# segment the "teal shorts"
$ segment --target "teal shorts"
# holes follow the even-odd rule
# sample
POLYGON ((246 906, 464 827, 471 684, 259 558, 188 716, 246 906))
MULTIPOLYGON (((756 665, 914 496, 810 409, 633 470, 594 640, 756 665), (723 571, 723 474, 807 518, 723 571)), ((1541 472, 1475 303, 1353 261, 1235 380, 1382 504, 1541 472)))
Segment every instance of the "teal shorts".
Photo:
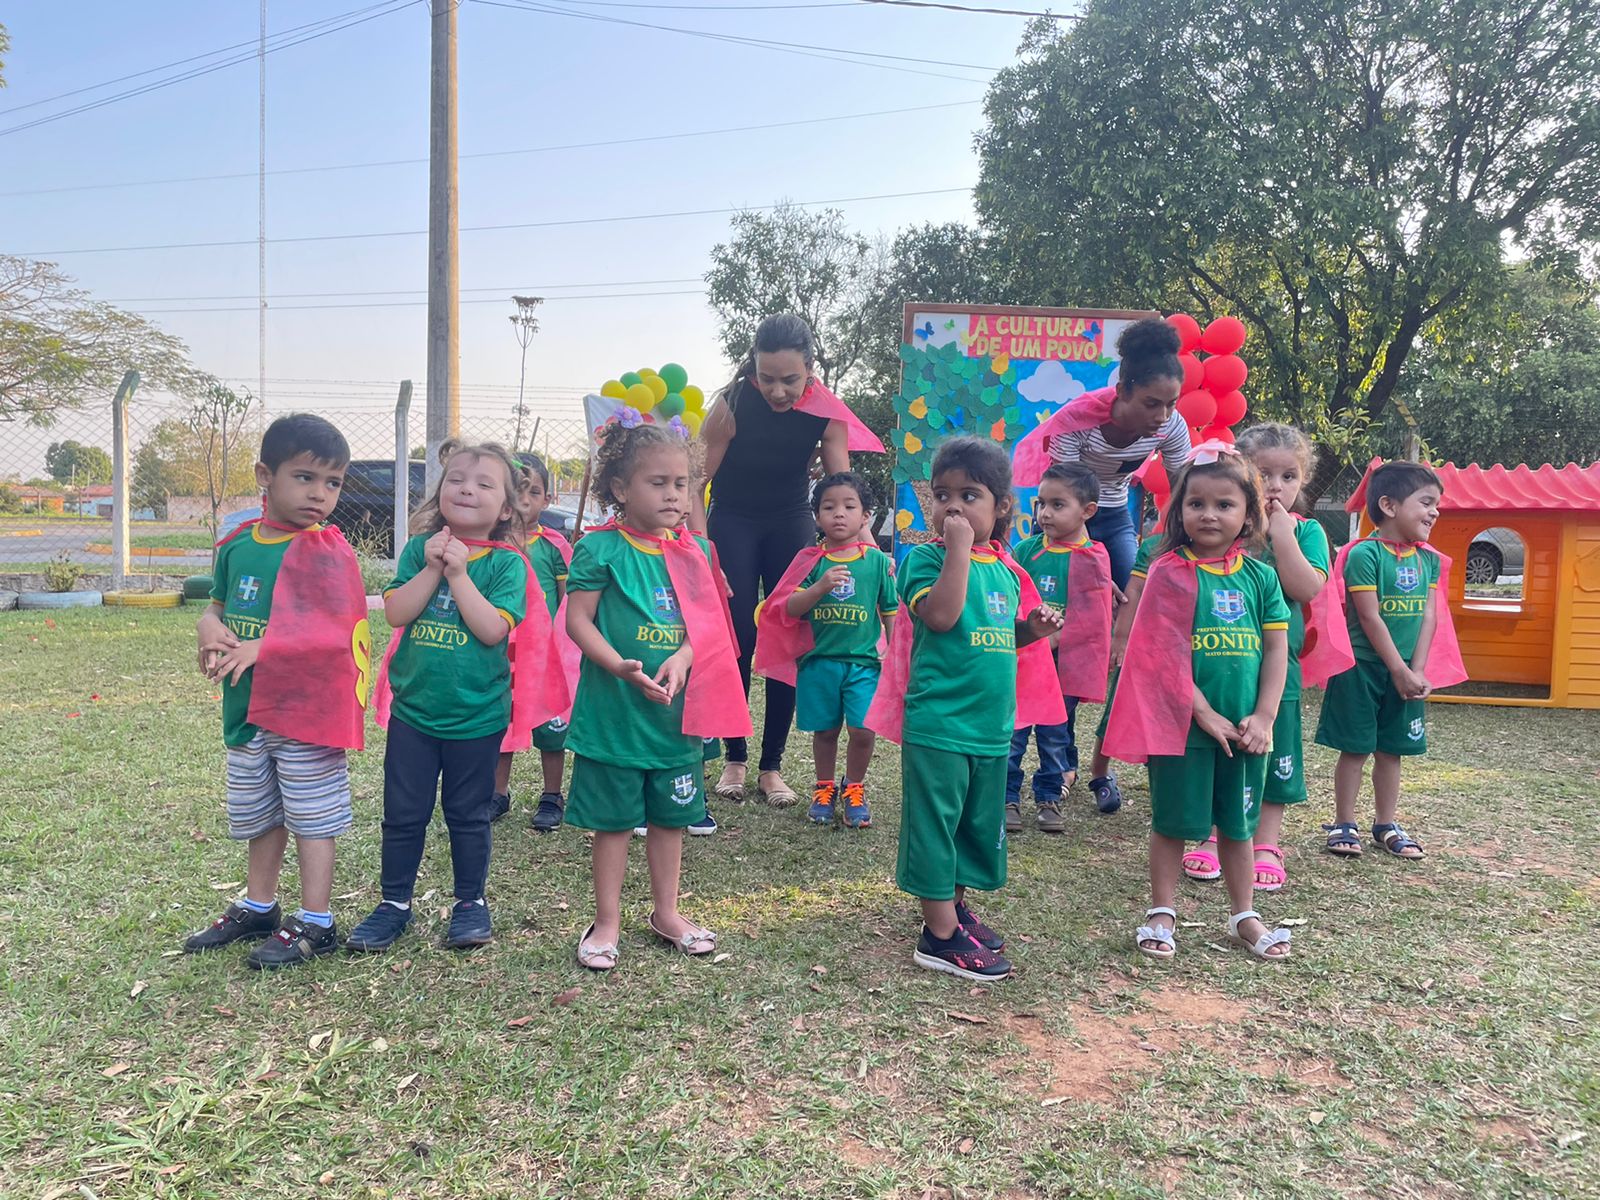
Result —
POLYGON ((907 743, 902 750, 902 806, 896 879, 901 890, 924 900, 951 900, 959 887, 993 892, 1003 886, 1007 877, 1004 805, 1009 756, 974 756, 907 743))
POLYGON ((1264 799, 1266 803, 1282 805, 1302 803, 1308 798, 1303 768, 1303 730, 1301 696, 1299 691, 1283 695, 1272 732, 1272 745, 1266 777, 1264 799))
POLYGON ((1366 754, 1377 752, 1403 757, 1427 753, 1425 701, 1401 699, 1387 668, 1382 663, 1358 660, 1353 667, 1328 681, 1316 736, 1317 743, 1345 753, 1366 754))
POLYGON ((808 657, 801 662, 797 672, 796 727, 802 731, 812 732, 837 730, 842 724, 853 729, 864 728, 867 713, 875 693, 881 668, 839 659, 808 657))
POLYGON ((569 722, 558 717, 534 728, 532 732, 532 746, 540 752, 559 752, 564 750, 569 722))
POLYGON ((649 825, 667 828, 683 828, 701 819, 705 813, 701 762, 695 761, 667 769, 642 769, 605 763, 575 754, 565 817, 568 824, 598 832, 619 832, 649 825))
POLYGON ((1191 745, 1183 756, 1150 756, 1147 765, 1151 801, 1152 827, 1158 835, 1190 842, 1201 842, 1210 837, 1213 826, 1222 838, 1239 841, 1252 840, 1259 819, 1268 756, 1242 754, 1236 750, 1231 757, 1215 744, 1207 746, 1191 745))

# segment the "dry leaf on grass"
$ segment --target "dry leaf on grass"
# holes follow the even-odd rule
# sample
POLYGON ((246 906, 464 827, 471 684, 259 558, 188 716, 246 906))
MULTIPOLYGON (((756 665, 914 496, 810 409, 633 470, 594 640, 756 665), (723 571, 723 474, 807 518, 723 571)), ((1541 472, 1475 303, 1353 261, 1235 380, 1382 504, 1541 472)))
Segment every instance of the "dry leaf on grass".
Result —
POLYGON ((956 1011, 950 1011, 947 1015, 953 1020, 976 1025, 989 1024, 989 1019, 983 1016, 956 1011))
POLYGON ((810 969, 811 973, 821 976, 827 974, 827 968, 820 964, 815 964, 810 969))
POLYGON ((240 881, 227 881, 225 882, 213 882, 209 885, 212 890, 220 891, 226 891, 238 888, 240 885, 240 881))
POLYGON ((506 1022, 507 1028, 518 1029, 525 1027, 535 1019, 533 1015, 527 1015, 511 1019, 506 1022))
POLYGON ((412 966, 412 960, 406 958, 405 960, 396 962, 390 964, 389 969, 392 973, 400 973, 408 969, 412 966))
POLYGON ((102 1070, 102 1076, 108 1078, 113 1078, 125 1072, 130 1069, 131 1064, 125 1061, 119 1061, 102 1070))
POLYGON ((333 1184, 336 1178, 335 1173, 331 1170, 327 1170, 319 1177, 318 1182, 321 1186, 329 1186, 333 1184))
POLYGON ((957 1153, 965 1155, 971 1154, 975 1147, 975 1139, 969 1136, 962 1139, 957 1146, 957 1153))
POLYGON ((581 994, 581 987, 575 986, 558 993, 551 1001, 555 1006, 564 1007, 573 1003, 581 994))
POLYGON ((381 1053, 386 1052, 389 1048, 389 1043, 381 1036, 374 1039, 370 1044, 370 1050, 375 1053, 381 1053))
POLYGON ((1308 1113, 1308 1123, 1313 1126, 1319 1126, 1326 1118, 1326 1112, 1315 1110, 1308 1113))
POLYGON ((130 999, 136 998, 146 990, 149 984, 144 980, 137 980, 132 987, 129 994, 130 999))
POLYGON ((396 1085, 396 1091, 402 1091, 411 1086, 418 1080, 418 1073, 411 1073, 401 1078, 396 1085))
POLYGON ((1047 1098, 1041 1102, 1041 1106, 1046 1108, 1057 1106, 1066 1102, 1071 1097, 1065 1096, 1047 1098))
POLYGON ((331 1031, 323 1031, 313 1035, 308 1041, 308 1048, 313 1051, 320 1049, 322 1045, 326 1043, 331 1036, 331 1031))
POLYGON ((233 1010, 221 1005, 213 1005, 212 1008, 217 1014, 226 1018, 235 1018, 237 1013, 233 1010))
POLYGON ((1158 1045, 1147 1041, 1141 1041, 1137 1043, 1137 1048, 1148 1053, 1161 1053, 1163 1048, 1158 1045))

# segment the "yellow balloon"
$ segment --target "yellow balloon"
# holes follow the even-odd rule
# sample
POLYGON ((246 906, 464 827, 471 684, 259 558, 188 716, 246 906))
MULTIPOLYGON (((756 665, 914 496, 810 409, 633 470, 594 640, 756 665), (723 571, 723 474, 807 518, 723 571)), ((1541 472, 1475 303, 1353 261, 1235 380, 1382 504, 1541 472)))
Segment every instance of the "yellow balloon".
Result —
POLYGON ((643 367, 638 369, 636 373, 643 379, 655 378, 658 374, 656 370, 647 367, 643 367))
POLYGON ((655 392, 646 383, 642 382, 628 388, 625 403, 641 412, 646 412, 653 408, 657 400, 655 392))
POLYGON ((680 392, 686 403, 686 408, 692 412, 702 412, 705 399, 703 391, 696 385, 685 385, 680 392))
POLYGON ((612 379, 603 384, 600 390, 600 395, 604 397, 625 400, 627 395, 627 387, 618 380, 612 379))
POLYGON ((660 402, 668 393, 667 383, 657 375, 653 374, 643 379, 643 383, 651 392, 654 398, 653 402, 660 402))
POLYGON ((680 414, 680 418, 688 428, 692 436, 698 436, 703 422, 703 415, 697 411, 688 410, 680 414))

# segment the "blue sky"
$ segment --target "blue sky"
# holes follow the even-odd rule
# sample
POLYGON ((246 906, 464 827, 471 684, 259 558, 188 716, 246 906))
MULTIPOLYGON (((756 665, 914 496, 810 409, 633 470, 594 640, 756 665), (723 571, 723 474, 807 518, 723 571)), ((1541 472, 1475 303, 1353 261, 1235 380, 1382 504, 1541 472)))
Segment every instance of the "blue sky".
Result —
MULTIPOLYGON (((972 145, 988 71, 931 64, 928 59, 998 67, 1012 61, 1024 19, 825 0, 664 0, 654 5, 566 0, 555 6, 572 13, 920 59, 869 67, 697 37, 466 0, 459 15, 461 225, 468 227, 970 187, 978 172, 972 145), (468 155, 910 108, 919 112, 770 131, 480 158, 468 155)), ((0 249, 18 253, 248 238, 248 246, 50 255, 96 295, 144 312, 211 307, 237 312, 166 312, 158 321, 188 342, 200 367, 253 384, 255 374, 257 79, 254 61, 18 133, 14 125, 172 73, 151 74, 106 90, 17 110, 47 97, 241 42, 253 49, 259 10, 252 0, 150 0, 142 4, 12 0, 2 16, 12 40, 0 110, 0 249), (24 191, 233 173, 245 178, 15 194, 24 191)), ((627 368, 677 359, 704 385, 725 374, 698 281, 727 216, 461 234, 461 278, 462 306, 463 413, 505 412, 517 380, 517 348, 506 319, 513 289, 544 291, 543 329, 529 353, 528 383, 546 411, 577 412, 573 397, 627 368), (573 295, 686 291, 697 294, 579 300, 573 295)), ((397 379, 425 379, 424 307, 292 309, 288 306, 406 302, 425 298, 425 236, 269 245, 269 402, 273 408, 389 406, 397 379), (379 296, 305 294, 393 292, 379 296)), ((268 56, 268 170, 427 157, 429 19, 426 4, 392 2, 369 21, 268 56)), ((269 176, 269 238, 426 228, 427 169, 422 163, 269 176)), ((850 223, 866 232, 971 215, 967 193, 842 205, 850 223)), ((374 0, 270 0, 269 34, 371 5, 374 0)))

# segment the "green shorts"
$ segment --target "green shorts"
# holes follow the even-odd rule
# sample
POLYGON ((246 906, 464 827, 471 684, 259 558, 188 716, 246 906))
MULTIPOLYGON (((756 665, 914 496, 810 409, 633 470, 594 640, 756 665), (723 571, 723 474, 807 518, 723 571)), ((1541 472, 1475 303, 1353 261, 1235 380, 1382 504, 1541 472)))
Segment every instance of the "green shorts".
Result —
POLYGON ((694 761, 668 769, 644 769, 614 765, 575 754, 565 818, 570 825, 599 832, 619 832, 647 825, 681 829, 701 819, 705 813, 701 763, 694 761))
POLYGON ((540 752, 559 752, 564 750, 568 730, 570 726, 569 722, 558 717, 536 727, 532 732, 532 746, 540 752))
POLYGON ((1096 727, 1096 736, 1098 741, 1103 741, 1106 735, 1109 715, 1116 692, 1117 683, 1121 668, 1112 671, 1109 678, 1106 696, 1100 717, 1096 727))
POLYGON ((842 724, 853 729, 863 728, 878 682, 881 668, 841 659, 809 657, 800 663, 797 673, 796 696, 796 726, 800 731, 812 732, 838 730, 842 724))
POLYGON ((1265 755, 1226 754, 1219 746, 1190 746, 1183 756, 1151 756, 1147 765, 1151 798, 1152 828, 1159 835, 1191 842, 1206 841, 1214 826, 1222 838, 1240 841, 1252 839, 1259 819, 1267 762, 1265 755))
POLYGON ((1265 803, 1283 805, 1302 803, 1308 799, 1303 769, 1303 726, 1301 696, 1299 691, 1283 695, 1272 732, 1272 746, 1264 792, 1265 803))
POLYGON ((1368 754, 1378 752, 1398 756, 1421 756, 1427 752, 1424 700, 1403 700, 1398 694, 1386 665, 1358 659, 1354 667, 1328 681, 1315 742, 1345 753, 1368 754))
POLYGON ((896 880, 901 890, 925 900, 951 900, 959 887, 993 892, 1004 885, 1007 875, 1004 808, 1008 755, 974 756, 907 743, 902 749, 902 805, 896 880))

